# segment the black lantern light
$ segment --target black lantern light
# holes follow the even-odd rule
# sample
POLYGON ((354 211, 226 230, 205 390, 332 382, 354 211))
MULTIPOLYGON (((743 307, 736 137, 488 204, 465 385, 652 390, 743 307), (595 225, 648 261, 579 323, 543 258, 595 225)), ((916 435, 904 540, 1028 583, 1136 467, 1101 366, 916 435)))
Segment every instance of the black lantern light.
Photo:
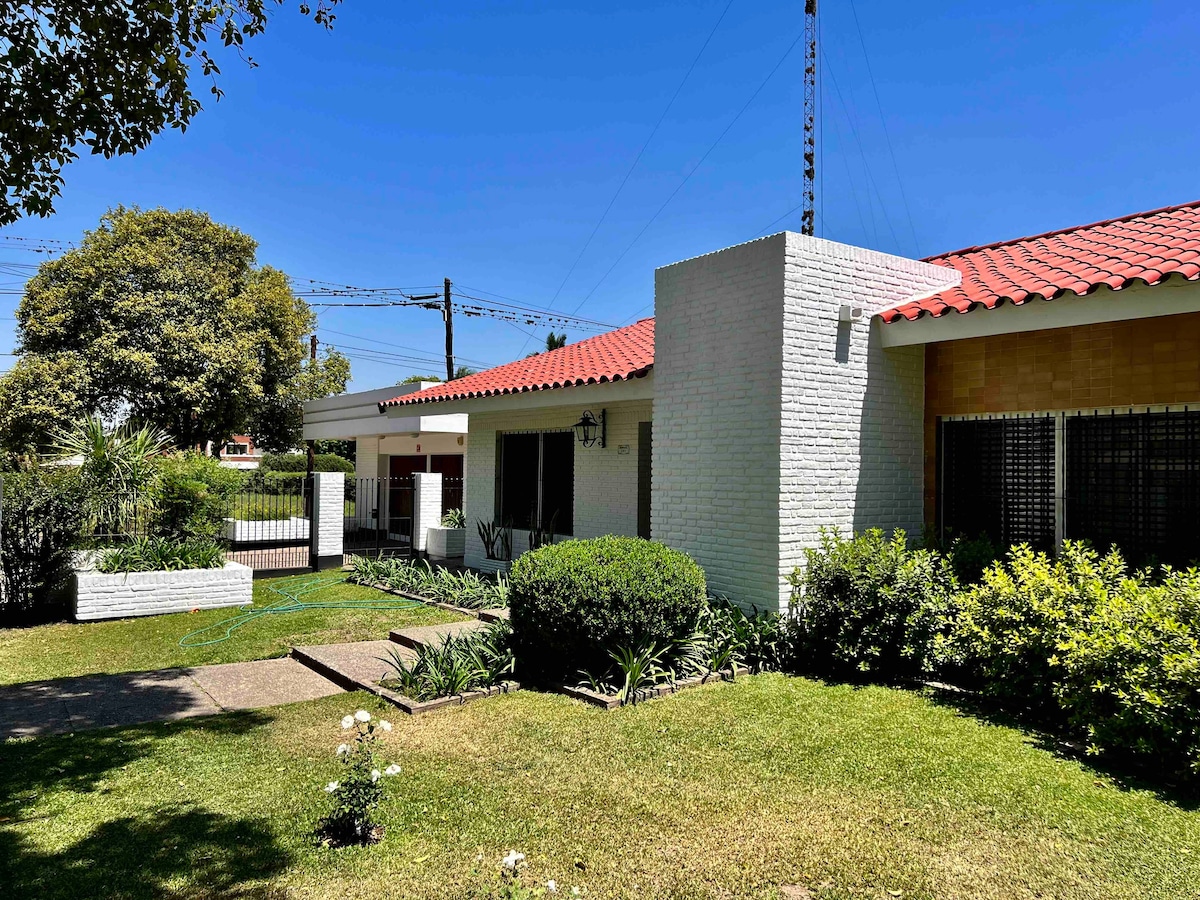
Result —
POLYGON ((581 445, 586 448, 591 447, 598 443, 602 449, 606 444, 606 411, 602 409, 599 418, 595 418, 590 410, 586 410, 579 421, 573 427, 581 445))

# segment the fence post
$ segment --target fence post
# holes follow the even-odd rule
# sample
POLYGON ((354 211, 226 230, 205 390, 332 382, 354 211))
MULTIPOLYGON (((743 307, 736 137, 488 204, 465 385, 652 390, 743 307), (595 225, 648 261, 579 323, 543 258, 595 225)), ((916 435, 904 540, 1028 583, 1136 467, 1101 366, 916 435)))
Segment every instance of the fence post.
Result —
POLYGON ((427 530, 440 524, 442 512, 442 473, 426 473, 414 474, 414 494, 413 503, 414 515, 412 540, 414 552, 424 552, 427 548, 427 530))
POLYGON ((340 472, 314 472, 312 478, 312 515, 310 525, 310 564, 314 572, 343 566, 343 544, 345 497, 345 474, 340 472))

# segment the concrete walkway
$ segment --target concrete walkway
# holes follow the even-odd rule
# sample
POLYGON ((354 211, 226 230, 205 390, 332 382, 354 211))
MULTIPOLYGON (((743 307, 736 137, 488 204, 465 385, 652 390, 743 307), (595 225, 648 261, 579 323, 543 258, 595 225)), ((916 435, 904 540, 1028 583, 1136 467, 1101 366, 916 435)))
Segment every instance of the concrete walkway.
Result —
POLYGON ((342 688, 292 658, 275 659, 148 672, 90 676, 20 684, 0 687, 0 739, 58 734, 111 726, 122 726, 215 714, 233 710, 253 709, 313 699, 342 692, 342 688))

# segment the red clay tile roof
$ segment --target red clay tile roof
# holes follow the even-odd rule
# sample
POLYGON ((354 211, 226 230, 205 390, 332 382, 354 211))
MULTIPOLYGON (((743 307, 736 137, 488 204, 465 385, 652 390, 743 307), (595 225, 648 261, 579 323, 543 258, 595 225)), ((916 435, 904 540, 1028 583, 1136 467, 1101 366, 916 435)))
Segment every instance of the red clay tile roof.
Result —
POLYGON ((654 364, 654 318, 646 318, 626 327, 566 346, 386 401, 380 404, 381 412, 389 407, 493 396, 626 380, 644 376, 654 364))
POLYGON ((960 270, 963 276, 961 286, 948 289, 929 297, 900 304, 878 314, 888 323, 904 319, 912 320, 928 314, 936 318, 951 312, 966 313, 979 307, 993 309, 1007 301, 1017 306, 1035 299, 1051 300, 1068 293, 1085 296, 1105 284, 1116 291, 1135 283, 1155 285, 1175 274, 1190 281, 1200 279, 1200 201, 1189 203, 1024 238, 965 249, 933 257, 926 261, 960 270))

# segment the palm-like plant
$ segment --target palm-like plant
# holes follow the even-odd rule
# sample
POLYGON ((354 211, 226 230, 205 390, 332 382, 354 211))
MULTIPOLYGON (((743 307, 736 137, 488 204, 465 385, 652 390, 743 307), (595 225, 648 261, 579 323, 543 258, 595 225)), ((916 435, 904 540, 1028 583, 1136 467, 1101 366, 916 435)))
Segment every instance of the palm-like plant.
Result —
POLYGON ((151 505, 149 490, 156 477, 155 458, 172 447, 173 443, 166 431, 150 426, 134 427, 131 423, 109 430, 98 416, 89 416, 72 429, 61 431, 54 438, 53 458, 60 462, 78 465, 81 482, 88 498, 87 527, 93 534, 126 534, 136 530, 136 524, 151 505))

